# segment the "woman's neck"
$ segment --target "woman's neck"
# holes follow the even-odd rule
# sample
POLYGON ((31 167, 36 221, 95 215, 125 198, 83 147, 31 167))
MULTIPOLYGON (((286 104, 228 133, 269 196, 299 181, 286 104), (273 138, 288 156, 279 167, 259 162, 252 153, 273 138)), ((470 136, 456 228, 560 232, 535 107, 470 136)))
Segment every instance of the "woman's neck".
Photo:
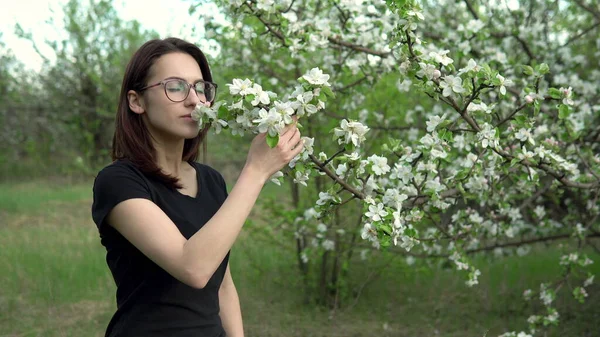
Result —
POLYGON ((154 143, 155 151, 155 160, 157 164, 161 169, 165 173, 177 177, 181 176, 182 167, 183 163, 182 159, 183 157, 184 139, 179 140, 171 142, 167 142, 163 141, 159 142, 155 141, 154 143))

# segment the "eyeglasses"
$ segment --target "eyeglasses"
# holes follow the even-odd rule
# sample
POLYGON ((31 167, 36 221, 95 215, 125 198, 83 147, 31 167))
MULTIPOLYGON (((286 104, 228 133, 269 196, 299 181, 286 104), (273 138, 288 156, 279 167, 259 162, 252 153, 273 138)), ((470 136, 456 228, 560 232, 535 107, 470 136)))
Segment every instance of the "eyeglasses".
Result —
POLYGON ((153 87, 161 85, 164 87, 165 94, 170 101, 177 102, 185 101, 189 95, 191 87, 193 88, 197 95, 201 100, 204 98, 206 102, 212 103, 215 98, 217 87, 216 83, 200 80, 196 81, 193 85, 182 79, 176 78, 171 78, 159 82, 155 84, 149 85, 139 90, 140 92, 153 87))

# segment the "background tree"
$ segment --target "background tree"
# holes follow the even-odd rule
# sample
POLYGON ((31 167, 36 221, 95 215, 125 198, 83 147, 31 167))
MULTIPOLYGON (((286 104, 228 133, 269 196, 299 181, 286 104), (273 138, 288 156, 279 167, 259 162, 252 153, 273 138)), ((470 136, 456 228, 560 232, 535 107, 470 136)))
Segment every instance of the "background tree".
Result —
MULTIPOLYGON (((46 142, 37 142, 48 146, 65 147, 72 153, 77 153, 88 163, 95 165, 106 162, 112 135, 112 130, 122 75, 129 59, 135 50, 149 39, 157 37, 155 32, 144 30, 137 21, 125 21, 119 18, 111 0, 89 1, 85 5, 81 1, 71 0, 64 6, 64 20, 63 24, 66 35, 62 41, 46 41, 56 55, 56 62, 51 64, 48 57, 37 51, 44 60, 45 67, 37 81, 41 90, 34 101, 41 113, 46 113, 47 124, 52 126, 60 136, 49 137, 46 142), (54 144, 57 140, 62 144, 54 144)), ((32 34, 24 32, 18 25, 17 34, 32 41, 32 34)), ((37 109, 29 105, 29 109, 37 109)))
MULTIPOLYGON (((593 278, 585 268, 592 262, 586 254, 600 235, 598 224, 600 184, 598 148, 598 84, 600 72, 586 70, 600 54, 588 51, 597 41, 594 34, 587 35, 599 26, 596 7, 586 2, 529 1, 518 4, 441 1, 332 2, 314 1, 239 1, 219 2, 232 24, 216 25, 209 17, 207 28, 223 47, 224 64, 251 72, 253 80, 278 92, 290 93, 298 76, 317 65, 331 75, 334 90, 340 94, 335 102, 327 102, 327 110, 306 124, 309 136, 316 124, 325 128, 316 132, 315 151, 325 150, 323 156, 312 156, 308 171, 324 173, 336 183, 323 185, 315 173, 313 196, 307 202, 317 204, 314 208, 289 214, 287 225, 294 226, 300 269, 306 274, 309 254, 320 259, 319 289, 330 288, 334 306, 340 289, 339 271, 348 267, 351 260, 328 259, 341 251, 352 257, 358 224, 363 227, 362 237, 377 247, 402 246, 400 253, 415 256, 441 258, 467 273, 467 285, 476 286, 480 272, 472 262, 473 255, 493 252, 498 255, 524 254, 536 243, 572 240, 560 262, 564 269, 555 282, 542 284, 536 293, 545 307, 538 316, 529 317, 532 334, 540 327, 558 323, 559 314, 552 304, 558 290, 569 288, 568 293, 583 302, 593 278), (351 150, 321 137, 344 117, 366 123, 386 122, 379 138, 359 150, 359 155, 384 154, 353 161, 344 152, 351 150), (408 103, 391 96, 382 96, 394 109, 390 117, 382 116, 380 101, 362 109, 379 84, 398 78, 398 91, 407 93, 408 103), (360 221, 352 221, 347 215, 359 209, 360 221)), ((292 200, 299 200, 297 188, 292 187, 292 200)), ((293 173, 307 172, 303 166, 293 173)))

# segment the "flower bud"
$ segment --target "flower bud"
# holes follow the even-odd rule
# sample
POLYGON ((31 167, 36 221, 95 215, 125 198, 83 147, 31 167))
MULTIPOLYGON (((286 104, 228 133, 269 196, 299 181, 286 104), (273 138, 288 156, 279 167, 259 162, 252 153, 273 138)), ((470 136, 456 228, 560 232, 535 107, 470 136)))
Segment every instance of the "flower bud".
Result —
POLYGON ((441 77, 441 72, 437 69, 436 68, 433 72, 433 79, 437 79, 441 77))
POLYGON ((530 104, 531 103, 535 100, 534 99, 532 95, 526 95, 525 98, 526 103, 530 104))

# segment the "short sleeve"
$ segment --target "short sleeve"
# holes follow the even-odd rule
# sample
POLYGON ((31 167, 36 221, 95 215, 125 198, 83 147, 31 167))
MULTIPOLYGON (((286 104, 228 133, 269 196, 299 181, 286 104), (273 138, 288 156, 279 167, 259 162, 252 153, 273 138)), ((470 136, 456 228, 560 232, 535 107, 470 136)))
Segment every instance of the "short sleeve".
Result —
POLYGON ((224 178, 219 172, 220 184, 227 198, 228 194, 226 183, 224 178))
POLYGON ((101 232, 106 225, 105 222, 106 217, 115 206, 124 201, 129 199, 140 198, 152 200, 150 191, 140 171, 129 165, 117 162, 106 167, 100 171, 94 181, 93 192, 92 215, 93 220, 101 232))

